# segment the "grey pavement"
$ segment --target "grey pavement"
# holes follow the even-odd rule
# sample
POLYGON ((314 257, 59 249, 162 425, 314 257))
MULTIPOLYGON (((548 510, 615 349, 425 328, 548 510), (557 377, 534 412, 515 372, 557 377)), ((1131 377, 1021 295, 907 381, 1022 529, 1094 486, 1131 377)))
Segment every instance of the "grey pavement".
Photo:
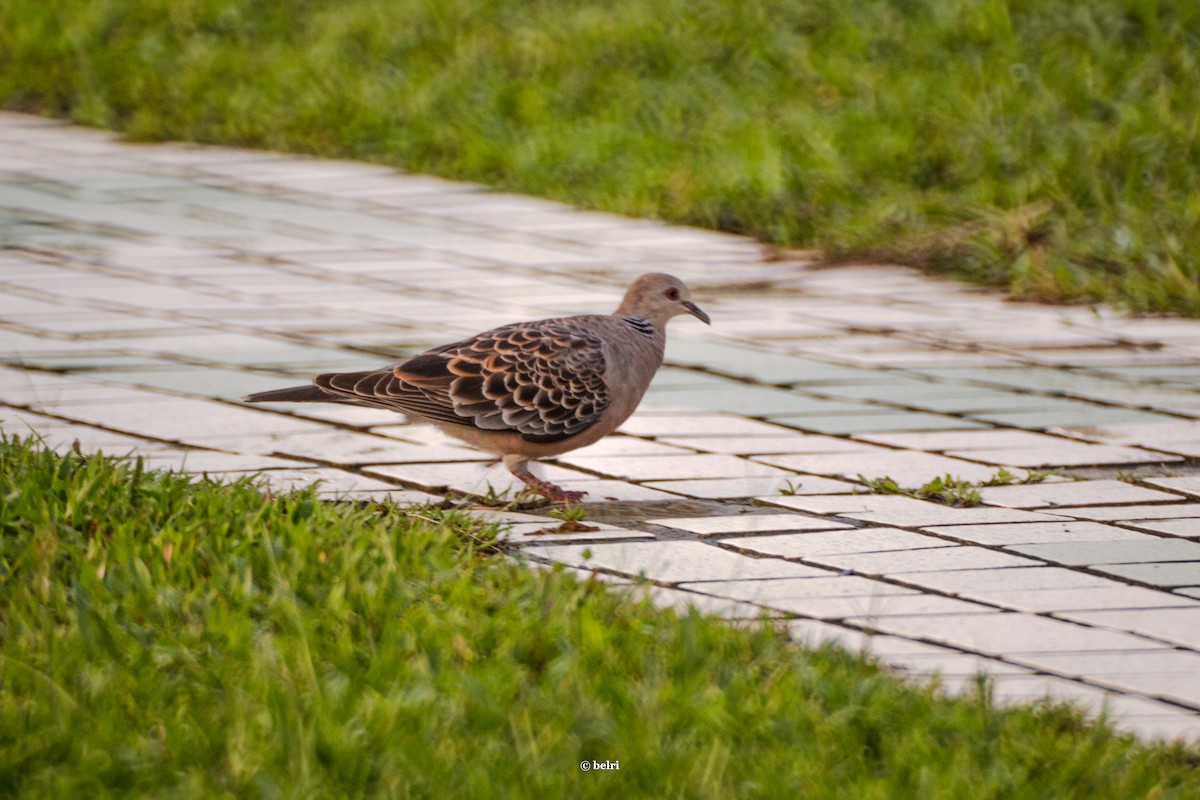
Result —
POLYGON ((511 525, 507 539, 534 566, 556 563, 622 587, 646 580, 656 602, 741 619, 778 618, 798 640, 864 649, 915 677, 939 675, 948 691, 970 686, 979 670, 990 674, 1001 702, 1051 698, 1078 702, 1145 736, 1198 738, 1200 725, 1200 322, 1130 318, 1103 308, 1029 306, 894 266, 819 267, 802 253, 778 253, 744 238, 598 213, 376 166, 215 147, 124 144, 104 132, 0 113, 0 427, 9 434, 38 433, 49 446, 139 454, 152 466, 225 477, 256 473, 274 489, 318 483, 328 497, 458 500, 511 525), (663 270, 683 277, 713 318, 713 327, 673 324, 666 363, 642 407, 615 437, 540 466, 548 479, 588 493, 588 531, 566 532, 542 507, 513 512, 482 509, 480 499, 517 488, 485 455, 385 412, 339 407, 246 407, 241 394, 288 385, 319 371, 368 368, 503 322, 611 309, 632 276, 663 270), (962 509, 908 496, 868 494, 859 479, 889 478, 910 489, 947 474, 979 484, 982 504, 962 509))

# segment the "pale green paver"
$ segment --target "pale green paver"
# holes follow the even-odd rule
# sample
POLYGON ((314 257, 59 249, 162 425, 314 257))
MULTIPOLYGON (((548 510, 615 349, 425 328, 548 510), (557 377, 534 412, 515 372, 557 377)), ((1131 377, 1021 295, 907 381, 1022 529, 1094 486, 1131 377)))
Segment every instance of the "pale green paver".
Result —
POLYGON ((1135 563, 1100 565, 1094 567, 1095 571, 1112 575, 1150 585, 1169 588, 1194 586, 1200 584, 1200 561, 1178 561, 1180 562, 1150 563, 1135 563))
POLYGON ((1003 412, 979 412, 971 414, 974 419, 995 424, 1041 430, 1062 427, 1075 429, 1118 423, 1145 423, 1168 424, 1171 419, 1159 414, 1114 406, 1105 406, 1080 402, 1063 401, 1050 408, 1042 406, 1026 410, 1021 409, 1003 412))
POLYGON ((985 548, 969 546, 938 546, 926 549, 865 553, 833 554, 822 554, 810 556, 807 561, 832 568, 868 575, 905 576, 911 573, 948 570, 990 570, 1004 568, 1036 566, 1037 561, 985 548))
POLYGON ((1193 648, 1200 648, 1200 603, 1184 608, 1172 608, 1125 610, 1108 610, 1069 612, 1075 619, 1113 629, 1123 630, 1160 638, 1169 642, 1193 648))
POLYGON ((591 546, 565 545, 528 548, 530 554, 585 568, 601 568, 665 583, 677 583, 713 580, 813 577, 829 577, 836 574, 826 570, 776 559, 756 559, 699 542, 681 541, 608 544, 591 546))
POLYGON ((1074 543, 1080 543, 1086 545, 1100 542, 1145 541, 1146 535, 1120 527, 1088 521, 1063 521, 1059 522, 1037 522, 998 524, 944 525, 925 527, 927 531, 965 542, 990 546, 1027 545, 1045 544, 1064 548, 1073 554, 1078 549, 1074 543))
POLYGON ((1178 501, 1179 495, 1138 486, 1115 480, 1094 480, 1077 482, 1000 486, 982 489, 981 494, 985 503, 1016 508, 1036 509, 1041 508, 1049 509, 1062 506, 1087 506, 1101 504, 1134 504, 1178 501))
POLYGON ((852 528, 849 524, 798 514, 754 514, 748 515, 709 517, 648 519, 646 523, 682 530, 690 531, 703 537, 734 534, 754 534, 766 532, 794 531, 811 531, 852 528))
POLYGON ((1136 523, 1140 521, 1155 520, 1175 520, 1200 517, 1200 504, 1186 501, 1182 496, 1178 503, 1153 505, 1077 507, 1058 509, 1055 513, 1080 519, 1095 520, 1131 521, 1137 527, 1145 527, 1136 523))
POLYGON ((782 476, 775 477, 717 478, 658 481, 646 481, 643 486, 697 498, 712 499, 728 499, 751 498, 767 492, 781 493, 785 491, 798 495, 853 491, 858 485, 847 482, 805 475, 782 476))
POLYGON ((1200 538, 1200 518, 1181 519, 1137 520, 1125 523, 1135 527, 1144 530, 1192 539, 1200 538))
POLYGON ((1056 467, 1150 464, 1168 464, 1185 460, 1181 456, 1161 453, 1129 447, 1076 443, 1065 443, 1057 445, 1040 448, 975 449, 960 451, 949 450, 944 453, 949 456, 967 458, 998 466, 1034 469, 1056 467))
POLYGON ((1010 590, 985 589, 967 590, 958 593, 959 597, 981 601, 1007 609, 1036 613, 1055 613, 1084 610, 1133 609, 1175 607, 1194 605, 1194 601, 1163 591, 1122 584, 1111 580, 1112 585, 1063 589, 1010 590))
POLYGON ((971 615, 955 615, 951 617, 911 616, 883 618, 872 625, 883 632, 914 637, 932 642, 963 648, 989 655, 1005 657, 1019 653, 1103 652, 1147 650, 1161 650, 1162 645, 1151 640, 1122 632, 1083 627, 1066 622, 1023 613, 996 612, 971 615))
POLYGON ((933 547, 948 547, 954 544, 945 540, 893 528, 864 528, 856 529, 846 526, 840 530, 806 533, 793 532, 779 535, 759 536, 721 540, 725 545, 750 552, 786 558, 802 559, 810 556, 853 553, 864 553, 886 551, 900 551, 933 547))
POLYGON ((976 429, 990 427, 980 422, 954 417, 908 412, 900 413, 884 411, 879 413, 839 414, 833 415, 811 414, 782 414, 766 415, 767 419, 777 423, 816 433, 847 435, 877 431, 902 431, 958 429, 976 429))
POLYGON ((1178 492, 1191 497, 1200 497, 1200 476, 1191 476, 1187 477, 1150 477, 1145 481, 1150 485, 1178 492))
POLYGON ((1123 541, 1083 541, 1060 543, 1019 544, 1007 546, 1007 550, 1070 566, 1085 566, 1105 564, 1117 564, 1200 561, 1200 543, 1157 537, 1146 534, 1135 540, 1123 541))

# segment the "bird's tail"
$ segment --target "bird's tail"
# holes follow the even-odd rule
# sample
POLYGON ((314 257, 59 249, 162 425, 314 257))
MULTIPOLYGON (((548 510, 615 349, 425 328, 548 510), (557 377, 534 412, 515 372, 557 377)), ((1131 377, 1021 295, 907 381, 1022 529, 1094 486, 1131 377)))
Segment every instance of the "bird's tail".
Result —
POLYGON ((336 402, 340 399, 335 395, 324 390, 314 385, 308 385, 291 387, 254 393, 243 397, 242 401, 255 403, 260 402, 336 402))

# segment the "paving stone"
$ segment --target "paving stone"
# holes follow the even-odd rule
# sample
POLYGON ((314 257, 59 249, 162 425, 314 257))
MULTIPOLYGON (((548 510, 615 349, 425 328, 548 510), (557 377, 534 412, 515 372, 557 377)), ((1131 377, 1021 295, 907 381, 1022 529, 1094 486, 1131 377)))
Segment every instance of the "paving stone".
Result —
POLYGON ((1054 544, 1071 542, 1143 541, 1146 537, 1139 533, 1114 526, 1088 521, 1059 521, 1006 524, 939 526, 926 527, 925 530, 948 537, 982 545, 999 546, 1022 544, 1054 544))
POLYGON ((315 464, 267 456, 235 454, 207 450, 148 447, 144 444, 137 449, 137 455, 143 458, 147 468, 193 473, 228 473, 232 472, 251 473, 266 469, 284 469, 301 467, 314 468, 315 464))
POLYGON ((271 413, 239 408, 212 401, 187 399, 163 395, 151 402, 126 402, 101 406, 90 403, 59 403, 54 408, 54 413, 73 419, 95 424, 142 436, 200 444, 215 438, 285 432, 321 432, 325 429, 315 424, 271 413))
POLYGON ((1200 603, 1186 608, 1164 608, 1158 609, 1078 611, 1062 612, 1061 616, 1068 616, 1073 620, 1153 637, 1192 648, 1200 648, 1200 603))
POLYGON ((704 448, 693 448, 683 440, 682 446, 674 446, 656 441, 625 435, 611 435, 579 451, 589 456, 602 456, 607 457, 618 456, 672 455, 691 454, 691 450, 700 450, 704 448))
POLYGON ((650 540, 654 538, 653 534, 610 525, 587 522, 585 524, 589 530, 561 530, 564 526, 560 520, 549 518, 536 522, 522 522, 511 525, 498 536, 499 540, 512 544, 518 544, 636 539, 650 540))
POLYGON ((889 656, 884 659, 889 666, 903 670, 905 674, 919 680, 935 680, 946 691, 956 695, 973 690, 977 685, 976 679, 980 676, 1011 675, 1033 675, 1032 671, 980 655, 961 653, 943 648, 935 648, 943 654, 939 657, 931 656, 889 656))
POLYGON ((902 486, 920 486, 932 480, 949 474, 961 479, 975 482, 987 480, 995 474, 995 469, 968 462, 920 452, 889 451, 881 449, 875 452, 858 454, 782 455, 757 456, 756 461, 802 472, 854 479, 861 475, 869 479, 889 477, 902 486))
POLYGON ((1096 571, 1159 587, 1186 587, 1200 584, 1200 561, 1182 562, 1112 564, 1106 565, 1098 565, 1092 568, 1096 571))
MULTIPOLYGON (((451 489, 472 494, 485 495, 490 491, 500 494, 507 493, 512 496, 524 488, 524 484, 500 466, 493 467, 483 461, 450 463, 418 463, 387 465, 373 465, 363 470, 368 474, 397 479, 431 490, 451 489)), ((595 476, 577 472, 559 466, 543 464, 534 468, 538 475, 551 482, 580 483, 595 482, 595 476)))
POLYGON ((855 529, 844 526, 847 530, 840 530, 815 533, 794 533, 722 540, 722 543, 743 550, 787 558, 806 558, 810 556, 909 550, 924 548, 953 546, 953 543, 941 539, 892 528, 863 528, 855 529))
POLYGON ((1182 607, 1190 605, 1191 601, 1168 592, 1127 585, 1110 580, 1111 585, 1100 587, 1080 587, 1035 590, 992 588, 964 589, 955 593, 960 597, 984 602, 1004 608, 1035 613, 1053 613, 1085 610, 1182 607))
POLYGON ((978 592, 1004 592, 1015 594, 1027 591, 1062 589, 1110 588, 1114 582, 1110 579, 1064 568, 1038 565, 1034 567, 1006 568, 989 570, 961 569, 930 572, 908 573, 903 577, 904 583, 953 594, 960 594, 978 592))
POLYGON ((977 398, 1009 394, 979 387, 936 382, 910 378, 899 379, 897 373, 876 373, 876 377, 852 383, 842 383, 834 381, 805 386, 810 390, 838 398, 888 402, 921 407, 925 401, 947 397, 956 398, 977 398))
POLYGON ((814 493, 824 494, 840 491, 850 492, 855 488, 854 484, 819 477, 792 475, 788 477, 738 478, 719 478, 646 482, 647 487, 694 497, 713 499, 730 499, 745 498, 785 491, 799 495, 814 493))
POLYGON ((788 634, 793 640, 806 647, 816 648, 828 645, 836 645, 850 652, 869 652, 870 644, 875 637, 861 631, 813 619, 796 619, 784 623, 788 634))
POLYGON ((26 432, 58 427, 66 427, 70 424, 32 411, 8 406, 0 405, 0 423, 9 433, 22 435, 26 432))
POLYGON ((795 579, 710 581, 694 584, 686 583, 681 585, 709 594, 764 605, 770 605, 791 599, 838 598, 854 597, 859 598, 881 596, 918 595, 917 591, 881 581, 857 576, 839 576, 832 577, 808 577, 795 579))
POLYGON ((1141 529, 1185 538, 1200 539, 1200 518, 1187 518, 1185 519, 1170 519, 1153 521, 1139 520, 1125 523, 1141 529))
POLYGON ((851 528, 848 524, 815 517, 804 516, 797 514, 745 514, 733 516, 722 516, 649 519, 649 523, 693 532, 705 537, 727 534, 790 531, 818 531, 851 528))
POLYGON ((251 451, 306 458, 343 465, 434 462, 439 461, 478 461, 481 456, 480 451, 461 447, 406 443, 395 439, 337 430, 326 430, 320 432, 295 434, 285 433, 261 437, 253 442, 251 451))
POLYGON ((1033 566, 1039 562, 979 547, 953 546, 904 551, 840 554, 822 554, 808 557, 808 561, 834 568, 872 575, 900 576, 914 573, 953 570, 987 570, 1008 567, 1033 566))
POLYGON ((250 393, 262 385, 262 375, 254 372, 214 368, 199 369, 193 366, 174 369, 165 369, 152 365, 126 370, 115 369, 109 364, 105 364, 103 372, 106 380, 177 393, 182 393, 203 397, 223 399, 232 395, 250 393))
POLYGON ((991 683, 989 695, 997 705, 1024 704, 1046 701, 1069 704, 1091 714, 1098 714, 1110 705, 1113 700, 1122 696, 1117 693, 1055 676, 1018 674, 1014 675, 998 675, 991 683))
POLYGON ((865 371, 761 350, 710 342, 705 343, 672 340, 668 345, 667 358, 669 362, 709 368, 716 368, 728 373, 752 378, 767 383, 796 383, 835 379, 851 380, 861 377, 865 371))
POLYGON ((677 496, 648 487, 616 480, 599 479, 591 481, 579 488, 588 491, 584 502, 618 501, 622 502, 669 501, 677 499, 677 496))
POLYGON ((802 421, 807 416, 851 415, 864 412, 870 413, 875 409, 866 405, 818 399, 783 390, 723 380, 722 385, 710 385, 691 388, 651 388, 649 395, 651 399, 706 410, 712 409, 761 417, 772 420, 787 421, 795 420, 796 427, 805 427, 802 421))
POLYGON ((390 503, 401 505, 416 505, 437 504, 444 501, 444 497, 415 490, 392 487, 384 489, 359 488, 345 489, 326 489, 323 484, 318 487, 317 496, 324 500, 332 500, 359 502, 390 503))
POLYGON ((1016 661, 1034 668, 1047 670, 1066 676, 1081 677, 1128 673, 1140 673, 1152 675, 1189 673, 1200 678, 1200 653, 1164 647, 1154 650, 1072 653, 1048 653, 1026 654, 1014 657, 1016 661))
POLYGON ((858 623, 867 624, 876 619, 893 616, 974 614, 987 609, 986 605, 950 598, 924 594, 908 595, 892 595, 808 598, 804 597, 782 598, 769 601, 769 607, 782 611, 825 620, 839 620, 852 618, 858 623))
POLYGON ((1162 721, 1184 719, 1191 723, 1193 739, 1196 735, 1196 725, 1197 719, 1195 713, 1148 698, 1127 694, 1118 694, 1111 697, 1108 703, 1108 715, 1120 726, 1129 726, 1133 720, 1149 720, 1162 721))
POLYGON ((1058 400, 1051 402, 1052 398, 1045 398, 1044 408, 1020 409, 1004 412, 980 412, 970 415, 975 419, 996 425, 1033 429, 1052 430, 1069 426, 1077 428, 1114 424, 1162 423, 1170 421, 1172 417, 1117 407, 1092 404, 1080 401, 1058 400))
POLYGON ((1148 478, 1144 481, 1151 485, 1188 495, 1190 497, 1200 498, 1200 476, 1192 476, 1190 477, 1178 477, 1148 478))
POLYGON ((811 432, 835 435, 853 435, 876 431, 944 430, 949 428, 980 429, 990 428, 986 424, 956 417, 950 417, 933 414, 907 411, 900 413, 864 413, 856 414, 840 413, 828 415, 808 415, 798 416, 781 414, 763 415, 769 420, 811 432))
POLYGON ((645 589, 646 595, 658 608, 669 608, 685 614, 693 610, 701 614, 714 615, 730 620, 753 620, 773 616, 769 611, 761 607, 724 598, 720 598, 669 587, 651 586, 645 589))
POLYGON ((663 541, 658 542, 587 545, 562 545, 525 548, 524 552, 584 568, 603 568, 633 576, 644 575, 647 579, 668 583, 799 577, 828 577, 829 571, 777 559, 756 559, 704 543, 684 541, 663 541))
POLYGON ((1157 505, 1123 506, 1072 507, 1058 510, 1054 513, 1064 516, 1090 520, 1108 521, 1171 520, 1186 518, 1200 518, 1200 503, 1177 503, 1157 505))
MULTIPOLYGON (((1032 391, 1065 392, 1079 392, 1091 389, 1101 389, 1111 386, 1112 382, 1084 373, 1058 369, 1011 365, 1001 367, 929 369, 921 371, 943 379, 979 381, 1032 391)), ((994 335, 1001 335, 998 330, 994 335)))
POLYGON ((658 409, 651 411, 644 407, 623 423, 619 431, 637 436, 760 436, 788 435, 788 431, 777 426, 740 417, 730 414, 706 414, 684 409, 658 409))
POLYGON ((728 436, 660 437, 657 441, 707 452, 735 455, 838 453, 873 451, 873 447, 837 437, 792 433, 780 429, 779 435, 763 436, 728 436))
POLYGON ((913 616, 884 617, 870 622, 870 627, 885 633, 918 638, 991 656, 1008 657, 1018 653, 1159 650, 1162 646, 1150 640, 1125 633, 1086 627, 1066 622, 1018 612, 996 612, 969 615, 913 616))
POLYGON ((206 471, 205 475, 211 479, 224 482, 234 481, 254 474, 254 482, 275 492, 295 491, 318 483, 321 491, 337 494, 354 491, 386 491, 397 488, 390 484, 359 475, 331 468, 330 467, 272 469, 251 473, 242 470, 221 472, 213 470, 206 471))
POLYGON ((1082 541, 1051 543, 1009 545, 1007 550, 1067 565, 1077 566, 1161 562, 1169 561, 1184 562, 1189 560, 1200 561, 1200 543, 1142 535, 1139 540, 1119 541, 1082 541))
POLYGON ((1146 716, 1128 715, 1116 721, 1117 727, 1144 739, 1158 740, 1191 744, 1200 739, 1200 727, 1195 720, 1194 713, 1176 713, 1169 716, 1146 716))
POLYGON ((820 514, 833 514, 854 519, 904 527, 926 527, 936 525, 968 525, 980 523, 1055 521, 1062 518, 1053 515, 1005 508, 956 508, 905 496, 868 494, 759 497, 759 502, 820 514))
MULTIPOLYGON (((1086 438, 1108 440, 1118 443, 1189 454, 1200 440, 1200 422, 1176 419, 1158 420, 1152 423, 1134 423, 1084 426, 1064 423, 1064 432, 1068 435, 1082 435, 1086 438)), ((1194 484, 1194 477, 1190 483, 1194 484)))
POLYGON ((969 658, 981 658, 973 654, 968 655, 957 651, 910 639, 882 634, 864 634, 866 651, 875 656, 891 662, 895 660, 939 660, 944 658, 962 656, 969 658))
POLYGON ((39 373, 30 372, 28 381, 24 385, 13 383, 4 386, 0 399, 7 403, 29 406, 35 410, 43 410, 53 414, 65 415, 59 408, 88 403, 94 406, 135 403, 153 403, 162 398, 161 394, 125 386, 109 386, 97 381, 78 378, 48 380, 39 373))
MULTIPOLYGON (((140 437, 119 434, 85 425, 57 425, 50 427, 40 427, 35 431, 41 443, 49 449, 60 452, 73 448, 77 442, 82 452, 101 452, 113 456, 137 455, 146 447, 157 447, 160 443, 152 442, 140 437)), ((24 436, 33 433, 27 429, 6 428, 6 433, 24 436)))
POLYGON ((1200 587, 1182 587, 1174 590, 1174 593, 1193 598, 1200 599, 1200 587))
POLYGON ((678 479, 721 478, 792 477, 787 471, 732 456, 711 454, 659 456, 626 456, 592 457, 582 453, 559 456, 558 463, 576 466, 618 478, 642 481, 678 479))
POLYGON ((1094 480, 1060 483, 1049 483, 988 487, 980 490, 984 503, 1014 508, 1043 508, 1067 506, 1086 506, 1129 503, 1168 502, 1177 500, 1178 496, 1134 485, 1116 480, 1094 480))
POLYGON ((864 434, 854 437, 865 441, 917 450, 940 452, 952 450, 968 451, 980 449, 1033 448, 1044 448, 1066 443, 1063 439, 1022 430, 1004 429, 878 433, 864 434))
POLYGON ((1043 448, 977 449, 960 451, 953 450, 946 451, 946 455, 969 458, 991 464, 1032 469, 1059 466, 1087 466, 1121 464, 1166 463, 1184 460, 1180 457, 1133 448, 1111 445, 1061 443, 1043 448))
MULTIPOLYGON (((906 405, 941 413, 981 415, 1025 409, 1043 410, 1050 399, 1042 396, 964 386, 943 384, 945 392, 940 395, 903 400, 906 405)), ((990 432, 998 429, 989 425, 976 428, 979 432, 990 432)), ((933 431, 940 434, 946 431, 933 431)))

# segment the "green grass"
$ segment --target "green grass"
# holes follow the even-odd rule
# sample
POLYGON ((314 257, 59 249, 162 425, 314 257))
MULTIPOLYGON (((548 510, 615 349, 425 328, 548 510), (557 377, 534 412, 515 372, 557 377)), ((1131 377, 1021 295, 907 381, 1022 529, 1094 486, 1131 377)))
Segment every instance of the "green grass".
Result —
POLYGON ((1004 287, 1020 297, 1043 300, 1105 300, 1142 310, 1200 311, 1200 3, 1158 0, 627 0, 518 3, 495 0, 8 0, 0 6, 0 104, 125 131, 136 140, 177 138, 361 158, 547 196, 588 206, 748 233, 770 242, 821 248, 832 259, 886 258, 1004 287))
POLYGON ((933 688, 903 684, 869 663, 835 649, 802 651, 765 626, 751 631, 694 614, 677 615, 559 571, 534 571, 494 552, 491 531, 452 513, 318 502, 311 491, 264 497, 246 482, 223 486, 93 456, 55 455, 13 438, 0 445, 0 795, 20 797, 424 797, 935 798, 1194 798, 1200 790, 1196 750, 1138 743, 1061 708, 993 709, 985 694, 949 701, 933 688), (582 774, 582 759, 619 761, 619 772, 582 774))
MULTIPOLYGON (((872 493, 906 495, 917 499, 928 500, 955 507, 973 507, 981 504, 982 498, 977 488, 970 482, 948 473, 934 478, 922 486, 909 488, 900 486, 896 480, 888 476, 870 479, 859 473, 858 481, 872 493)), ((1005 471, 1001 470, 1008 478, 1003 477, 1000 472, 990 481, 980 484, 980 486, 997 485, 1013 482, 1014 478, 1005 471)))

